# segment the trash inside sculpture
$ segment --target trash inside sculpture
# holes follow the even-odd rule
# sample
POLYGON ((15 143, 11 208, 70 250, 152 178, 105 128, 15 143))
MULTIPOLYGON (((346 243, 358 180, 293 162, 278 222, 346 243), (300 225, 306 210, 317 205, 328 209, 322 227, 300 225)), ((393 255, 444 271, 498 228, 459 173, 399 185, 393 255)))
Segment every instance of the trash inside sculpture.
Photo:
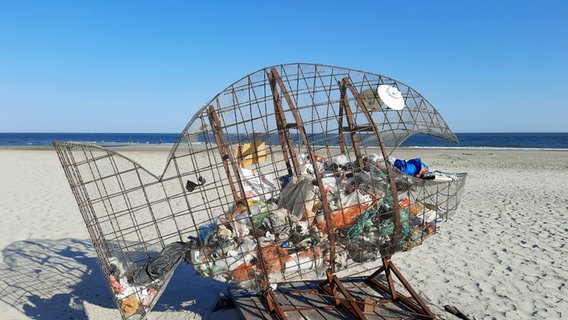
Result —
POLYGON ((226 88, 195 114, 173 147, 163 174, 158 178, 134 162, 114 152, 97 146, 55 142, 55 146, 123 318, 144 318, 155 303, 180 259, 190 260, 198 274, 267 294, 274 283, 296 279, 327 278, 341 270, 359 266, 359 270, 377 269, 376 260, 386 262, 392 254, 419 246, 457 208, 466 174, 433 173, 416 158, 395 165, 390 153, 410 136, 419 133, 457 142, 456 138, 434 107, 418 93, 408 86, 385 76, 342 68, 311 64, 289 64, 262 69, 245 77, 226 88))

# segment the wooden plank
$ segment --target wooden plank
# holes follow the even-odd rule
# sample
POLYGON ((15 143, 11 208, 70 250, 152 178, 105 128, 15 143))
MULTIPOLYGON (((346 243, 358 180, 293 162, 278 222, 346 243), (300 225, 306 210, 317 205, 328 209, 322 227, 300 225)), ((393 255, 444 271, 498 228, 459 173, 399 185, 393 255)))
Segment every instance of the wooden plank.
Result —
POLYGON ((272 315, 268 310, 267 306, 262 303, 259 296, 254 294, 251 294, 240 288, 236 287, 228 287, 229 297, 232 299, 235 306, 239 311, 243 319, 247 320, 250 319, 264 319, 269 320, 276 319, 272 315))
MULTIPOLYGON (((412 309, 408 308, 401 304, 397 303, 387 302, 378 305, 374 312, 380 319, 405 318, 414 318, 414 312, 412 309)), ((371 297, 378 300, 383 300, 390 299, 390 296, 384 292, 376 289, 372 287, 365 281, 365 277, 356 277, 352 278, 346 278, 343 280, 348 282, 350 286, 357 286, 357 288, 351 289, 357 297, 365 297, 363 296, 371 297)))
MULTIPOLYGON (((327 297, 325 293, 318 290, 322 280, 315 280, 311 281, 297 281, 280 283, 275 291, 276 298, 281 304, 289 320, 313 319, 317 320, 334 319, 356 319, 345 308, 333 305, 333 298, 327 297), (295 311, 289 309, 300 309, 295 311)), ((254 319, 264 319, 269 320, 278 319, 276 315, 271 313, 260 295, 248 293, 240 288, 232 287, 229 291, 229 295, 233 300, 235 306, 240 312, 243 320, 254 319)), ((373 312, 364 312, 365 316, 369 319, 382 320, 420 318, 415 316, 413 311, 398 303, 387 302, 378 305, 373 312)), ((376 300, 386 300, 390 298, 386 293, 375 289, 365 282, 366 277, 352 277, 340 279, 348 291, 355 299, 366 297, 370 297, 376 300)))
POLYGON ((329 306, 329 304, 321 295, 318 288, 313 288, 310 284, 310 282, 291 282, 290 284, 291 290, 295 290, 297 292, 290 295, 295 296, 299 305, 305 308, 314 308, 311 310, 302 312, 305 318, 310 319, 328 319, 331 317, 338 318, 342 318, 342 315, 336 311, 333 307, 329 306))
MULTIPOLYGON (((343 280, 344 284, 355 299, 371 298, 377 301, 383 300, 387 298, 387 296, 381 292, 378 292, 372 289, 364 280, 364 278, 345 278, 341 280, 343 280)), ((382 308, 379 303, 372 312, 366 312, 365 315, 370 319, 394 319, 401 317, 389 310, 382 308)))

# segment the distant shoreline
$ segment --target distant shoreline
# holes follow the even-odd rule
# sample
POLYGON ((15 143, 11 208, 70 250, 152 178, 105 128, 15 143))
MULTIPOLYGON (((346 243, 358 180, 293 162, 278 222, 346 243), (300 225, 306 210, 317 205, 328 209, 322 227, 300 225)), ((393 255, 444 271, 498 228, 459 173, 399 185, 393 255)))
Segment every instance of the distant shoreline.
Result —
MULTIPOLYGON (((394 151, 404 151, 421 150, 422 152, 430 150, 433 151, 471 151, 475 152, 479 151, 496 152, 567 152, 568 148, 519 148, 497 147, 463 147, 459 146, 455 147, 439 147, 417 146, 405 146, 403 147, 399 147, 394 151)), ((129 144, 108 146, 93 144, 91 144, 99 147, 115 151, 170 151, 175 144, 171 143, 163 143, 161 144, 129 144)), ((41 151, 52 151, 54 150, 53 146, 49 145, 12 146, 0 146, 0 150, 25 150, 30 151, 34 150, 41 151)), ((196 146, 205 146, 205 144, 197 143, 196 146)), ((377 146, 367 147, 365 148, 379 148, 377 146)), ((76 143, 83 144, 80 141, 76 143)))
MULTIPOLYGON (((497 150, 501 149, 512 150, 568 150, 568 133, 455 133, 460 142, 456 144, 422 134, 417 134, 409 137, 403 142, 402 147, 411 148, 442 148, 476 150, 497 150)), ((157 145, 171 147, 180 139, 180 134, 127 133, 0 133, 0 147, 50 148, 54 141, 61 141, 93 144, 98 146, 109 147, 152 146, 157 145)), ((233 143, 262 139, 270 144, 279 145, 278 135, 274 133, 254 136, 243 134, 230 134, 226 136, 233 143)), ((324 133, 310 134, 309 139, 331 145, 340 144, 337 135, 333 133, 326 138, 324 133)), ((192 143, 196 144, 210 142, 214 142, 214 138, 209 134, 191 135, 192 143)), ((370 145, 378 142, 365 138, 366 143, 370 145)), ((298 138, 296 133, 291 137, 294 139, 298 138)))

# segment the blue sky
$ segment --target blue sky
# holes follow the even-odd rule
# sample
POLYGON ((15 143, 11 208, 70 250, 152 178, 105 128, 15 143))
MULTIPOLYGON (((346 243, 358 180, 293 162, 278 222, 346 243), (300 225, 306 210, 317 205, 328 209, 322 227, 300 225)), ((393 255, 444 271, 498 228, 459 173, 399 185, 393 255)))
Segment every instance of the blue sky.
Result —
POLYGON ((385 75, 410 85, 428 99, 444 117, 454 132, 568 132, 568 1, 455 1, 140 1, 38 1, 0 0, 0 132, 181 132, 194 113, 224 88, 247 74, 271 65, 295 62, 319 63, 357 69, 385 75))

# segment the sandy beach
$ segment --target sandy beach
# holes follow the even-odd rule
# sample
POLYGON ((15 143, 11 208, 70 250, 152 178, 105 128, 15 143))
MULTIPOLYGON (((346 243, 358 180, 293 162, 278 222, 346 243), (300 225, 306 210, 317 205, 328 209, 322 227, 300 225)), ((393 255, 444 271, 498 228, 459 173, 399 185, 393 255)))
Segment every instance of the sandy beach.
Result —
MULTIPOLYGON (((564 319, 568 317, 568 248, 566 244, 568 237, 568 151, 445 149, 400 149, 393 154, 399 158, 419 157, 433 169, 469 173, 459 211, 445 223, 434 237, 412 251, 396 254, 392 259, 418 292, 443 319, 457 319, 443 312, 443 305, 454 305, 473 319, 564 319)), ((55 152, 51 149, 0 148, 0 211, 3 221, 0 225, 0 246, 3 252, 0 267, 0 319, 119 319, 110 291, 100 270, 90 238, 55 152)), ((226 310, 224 314, 212 314, 210 310, 219 292, 225 292, 227 285, 195 275, 192 268, 182 263, 149 319, 202 319, 222 317, 237 318, 236 312, 226 310)), ((158 175, 164 170, 170 146, 123 147, 119 151, 158 175)))

